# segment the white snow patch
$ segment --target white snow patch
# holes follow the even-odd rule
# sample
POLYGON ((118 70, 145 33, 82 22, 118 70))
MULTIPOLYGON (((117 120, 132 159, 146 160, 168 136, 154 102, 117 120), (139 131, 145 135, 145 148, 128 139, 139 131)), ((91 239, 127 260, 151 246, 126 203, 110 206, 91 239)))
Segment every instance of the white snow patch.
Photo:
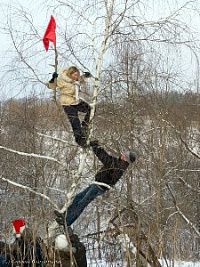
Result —
POLYGON ((167 265, 164 259, 161 259, 159 260, 162 266, 163 267, 169 267, 167 266, 172 267, 200 267, 200 263, 199 261, 197 262, 193 262, 181 261, 177 260, 174 262, 174 266, 173 263, 173 261, 167 260, 167 265))
POLYGON ((126 234, 121 234, 119 235, 118 235, 116 239, 121 246, 122 251, 125 252, 127 251, 127 246, 128 248, 134 255, 136 252, 136 248, 132 242, 130 240, 129 236, 126 234))
MULTIPOLYGON (((127 267, 127 264, 124 262, 117 261, 112 263, 110 262, 106 262, 106 260, 99 260, 95 259, 97 260, 88 261, 88 267, 122 267, 127 267)), ((200 262, 193 262, 179 261, 175 261, 174 266, 171 260, 170 262, 168 259, 167 264, 168 262, 168 267, 200 267, 200 262)), ((166 263, 164 259, 160 259, 160 264, 161 262, 162 267, 167 267, 166 263)), ((148 266, 150 266, 149 264, 148 266)))

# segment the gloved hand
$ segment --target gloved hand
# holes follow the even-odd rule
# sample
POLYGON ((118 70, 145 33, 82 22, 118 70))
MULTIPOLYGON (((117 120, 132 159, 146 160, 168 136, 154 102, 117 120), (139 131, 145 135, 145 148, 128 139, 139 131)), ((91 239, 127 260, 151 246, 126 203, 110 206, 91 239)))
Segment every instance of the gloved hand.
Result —
POLYGON ((53 80, 54 79, 58 77, 58 75, 55 71, 52 75, 53 80))
POLYGON ((91 72, 83 72, 83 76, 86 78, 88 78, 92 76, 90 73, 91 72))
POLYGON ((56 219, 55 219, 58 224, 64 226, 65 224, 65 213, 61 213, 56 210, 54 210, 54 214, 56 215, 56 219))
POLYGON ((99 146, 99 141, 97 140, 92 140, 94 141, 90 141, 90 146, 93 146, 91 147, 95 146, 99 146))
POLYGON ((50 81, 48 82, 50 83, 54 83, 55 78, 59 77, 58 76, 58 75, 55 71, 52 75, 52 77, 50 81))

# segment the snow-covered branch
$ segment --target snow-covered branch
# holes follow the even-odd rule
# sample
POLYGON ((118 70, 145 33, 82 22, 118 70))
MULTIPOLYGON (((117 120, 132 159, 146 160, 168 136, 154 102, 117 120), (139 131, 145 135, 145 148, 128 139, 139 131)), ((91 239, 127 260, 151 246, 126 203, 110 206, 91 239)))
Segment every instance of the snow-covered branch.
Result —
POLYGON ((0 177, 1 180, 10 184, 14 186, 25 190, 35 194, 43 198, 49 202, 53 207, 54 205, 54 208, 58 209, 58 207, 49 197, 42 193, 40 193, 27 186, 20 184, 16 182, 12 181, 11 180, 6 178, 0 177))
MULTIPOLYGON (((42 155, 33 153, 28 153, 15 150, 2 146, 0 146, 0 149, 8 152, 14 153, 18 155, 23 156, 35 158, 46 159, 44 160, 52 161, 58 163, 58 164, 63 166, 63 164, 59 161, 56 159, 52 157, 42 155)), ((64 167, 66 167, 65 165, 64 167)))
POLYGON ((51 139, 56 141, 61 142, 69 146, 76 146, 77 148, 77 145, 75 144, 73 144, 69 142, 59 138, 44 134, 40 133, 37 133, 39 136, 51 139))

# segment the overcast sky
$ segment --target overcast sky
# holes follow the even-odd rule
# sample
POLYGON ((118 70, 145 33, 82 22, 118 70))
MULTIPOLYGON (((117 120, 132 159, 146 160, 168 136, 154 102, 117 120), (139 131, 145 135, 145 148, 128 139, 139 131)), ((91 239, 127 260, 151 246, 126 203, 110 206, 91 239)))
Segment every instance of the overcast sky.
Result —
MULTIPOLYGON (((54 10, 57 5, 55 0, 47 1, 37 0, 20 0, 16 1, 11 0, 9 1, 1 0, 0 7, 0 15, 1 19, 0 24, 0 36, 1 40, 0 45, 0 52, 1 58, 0 65, 1 67, 0 76, 5 77, 8 70, 8 66, 13 64, 12 61, 16 53, 9 35, 4 30, 9 19, 14 30, 19 22, 22 31, 26 31, 26 25, 21 24, 21 19, 18 10, 22 8, 32 15, 34 25, 38 30, 39 35, 42 37, 51 14, 55 15, 55 17, 59 22, 59 27, 62 27, 61 23, 66 24, 70 21, 70 13, 63 13, 63 10, 58 8, 54 10), (60 20, 61 14, 65 18, 65 22, 60 20)), ((200 0, 191 1, 181 0, 171 0, 167 1, 161 0, 141 0, 140 10, 135 10, 135 14, 139 15, 142 20, 156 21, 169 15, 179 8, 190 2, 187 8, 180 12, 180 16, 178 18, 189 26, 193 28, 193 35, 198 44, 200 37, 200 19, 199 15, 200 11, 200 0)), ((5 85, 5 82, 0 84, 0 98, 19 97, 30 93, 31 88, 30 84, 25 86, 27 90, 23 89, 17 84, 12 82, 5 85), (18 90, 18 86, 20 87, 20 93, 18 90)), ((197 63, 194 58, 189 54, 186 48, 183 53, 185 60, 181 63, 185 66, 185 70, 188 73, 188 77, 194 75, 197 70, 197 63)), ((96 2, 92 0, 83 0, 74 3, 77 5, 83 5, 84 2, 91 3, 96 2)), ((42 42, 37 45, 37 50, 42 50, 43 46, 42 42)), ((45 74, 47 74, 52 70, 48 69, 45 74)), ((63 0, 63 2, 75 2, 73 1, 69 1, 63 0)), ((88 26, 88 31, 91 30, 89 24, 88 26)), ((40 71, 44 73, 44 68, 40 71)), ((120 4, 121 0, 117 0, 120 4)), ((4 81, 2 77, 0 81, 4 81)), ((41 64, 42 68, 45 66, 41 64)))

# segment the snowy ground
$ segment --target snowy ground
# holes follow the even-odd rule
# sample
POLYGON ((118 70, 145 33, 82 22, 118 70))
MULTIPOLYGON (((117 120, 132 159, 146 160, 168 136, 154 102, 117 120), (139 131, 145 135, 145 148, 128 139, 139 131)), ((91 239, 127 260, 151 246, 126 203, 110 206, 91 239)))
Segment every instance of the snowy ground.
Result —
POLYGON ((176 261, 174 265, 173 264, 172 260, 170 263, 168 260, 168 266, 167 265, 164 260, 160 260, 160 261, 162 265, 162 267, 166 267, 170 266, 168 267, 200 267, 200 262, 187 262, 185 261, 186 262, 180 261, 176 261))
MULTIPOLYGON (((174 265, 173 266, 173 262, 168 261, 168 265, 166 264, 164 260, 160 260, 162 267, 200 267, 200 262, 190 262, 176 261, 174 265)), ((111 262, 107 263, 106 262, 102 260, 97 260, 99 261, 93 261, 88 262, 88 267, 126 267, 126 264, 124 264, 120 262, 110 263, 111 262)))

